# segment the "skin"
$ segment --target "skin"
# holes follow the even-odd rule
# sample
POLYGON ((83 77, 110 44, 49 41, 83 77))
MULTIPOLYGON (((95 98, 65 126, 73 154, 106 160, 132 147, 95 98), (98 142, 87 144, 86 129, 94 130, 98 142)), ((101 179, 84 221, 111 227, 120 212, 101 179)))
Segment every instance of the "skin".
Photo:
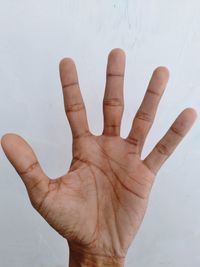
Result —
POLYGON ((184 109, 175 120, 166 133, 157 143, 150 153, 142 160, 141 154, 145 140, 154 120, 158 105, 167 84, 169 73, 167 67, 158 67, 153 73, 141 104, 133 120, 129 135, 125 138, 120 137, 120 126, 124 107, 123 90, 125 66, 125 52, 117 47, 109 52, 106 74, 106 82, 103 105, 104 124, 102 134, 98 135, 91 134, 88 124, 85 106, 81 95, 75 63, 71 58, 63 58, 60 63, 60 75, 63 93, 65 111, 71 128, 73 140, 72 147, 73 157, 69 170, 65 175, 52 179, 45 174, 35 154, 30 146, 23 138, 16 134, 10 133, 4 135, 1 140, 3 151, 25 184, 32 205, 50 225, 68 241, 70 252, 69 266, 124 266, 125 259, 128 249, 136 234, 143 220, 148 204, 149 196, 157 173, 163 164, 173 152, 192 126, 197 116, 196 110, 189 108, 184 109))

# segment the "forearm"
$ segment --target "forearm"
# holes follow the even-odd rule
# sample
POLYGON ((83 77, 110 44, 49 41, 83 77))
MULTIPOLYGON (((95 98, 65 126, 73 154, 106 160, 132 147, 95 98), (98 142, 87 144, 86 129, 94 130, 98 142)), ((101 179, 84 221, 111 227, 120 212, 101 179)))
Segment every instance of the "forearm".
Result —
POLYGON ((119 258, 103 256, 98 256, 90 254, 83 253, 79 251, 74 251, 70 249, 69 260, 69 267, 124 267, 125 258, 119 258))

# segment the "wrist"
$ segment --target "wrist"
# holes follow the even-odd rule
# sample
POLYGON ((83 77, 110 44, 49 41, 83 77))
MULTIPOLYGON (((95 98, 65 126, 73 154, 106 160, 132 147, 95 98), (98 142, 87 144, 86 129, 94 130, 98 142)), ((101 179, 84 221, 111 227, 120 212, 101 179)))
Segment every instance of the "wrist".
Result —
POLYGON ((121 257, 118 257, 92 254, 85 252, 83 252, 79 250, 75 250, 71 248, 69 248, 69 267, 124 267, 125 258, 121 257))

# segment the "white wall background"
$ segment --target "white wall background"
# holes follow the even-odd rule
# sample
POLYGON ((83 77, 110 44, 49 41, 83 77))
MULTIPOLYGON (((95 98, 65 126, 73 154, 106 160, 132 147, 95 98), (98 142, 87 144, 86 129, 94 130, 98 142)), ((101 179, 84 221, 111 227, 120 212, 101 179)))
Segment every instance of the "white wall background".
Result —
MULTIPOLYGON (((171 77, 158 109, 157 115, 144 149, 143 157, 163 135, 179 113, 186 107, 193 107, 200 113, 200 0, 83 0, 36 0, 0 0, 0 133, 13 132, 20 134, 32 145, 44 169, 49 176, 56 177, 66 172, 71 160, 71 134, 64 112, 62 93, 59 78, 58 65, 61 57, 72 57, 76 63, 83 96, 86 104, 90 126, 94 133, 99 134, 102 129, 102 99, 104 91, 107 56, 111 48, 120 47, 126 52, 125 109, 122 126, 122 137, 127 136, 134 115, 144 95, 148 81, 154 68, 160 65, 165 65, 170 69, 171 77)), ((200 164, 200 147, 199 143, 200 131, 199 118, 192 129, 160 171, 153 188, 148 209, 144 221, 127 257, 126 266, 149 267, 200 267, 200 164)), ((5 157, 1 149, 0 154, 0 267, 67 267, 68 249, 66 241, 54 231, 32 207, 20 178, 5 157)))

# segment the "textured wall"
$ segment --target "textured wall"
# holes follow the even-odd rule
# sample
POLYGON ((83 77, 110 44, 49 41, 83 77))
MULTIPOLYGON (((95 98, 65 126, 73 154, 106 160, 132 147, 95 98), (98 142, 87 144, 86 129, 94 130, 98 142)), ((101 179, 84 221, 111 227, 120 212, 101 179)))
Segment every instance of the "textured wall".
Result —
MULTIPOLYGON (((112 0, 56 0, 27 1, 23 0, 0 1, 0 134, 15 132, 23 136, 33 147, 46 173, 51 177, 59 176, 66 172, 71 159, 71 134, 64 112, 63 102, 58 70, 59 61, 63 56, 72 57, 76 63, 83 96, 86 103, 89 123, 94 133, 100 134, 102 127, 102 99, 104 91, 107 56, 111 48, 120 47, 126 52, 125 109, 122 126, 122 137, 127 136, 134 115, 142 99, 149 79, 154 68, 160 65, 166 65, 170 70, 171 78, 159 106, 155 122, 148 136, 142 156, 146 155, 168 128, 183 108, 191 106, 200 112, 200 62, 199 58, 200 36, 200 1, 196 0, 112 0)), ((192 129, 160 171, 153 188, 148 209, 142 226, 128 254, 126 266, 152 267, 200 267, 200 261, 200 170, 199 166, 200 154, 200 133, 199 118, 192 129)), ((31 206, 24 186, 15 171, 5 157, 1 149, 0 159, 0 267, 67 267, 68 251, 67 242, 53 230, 31 206)))

